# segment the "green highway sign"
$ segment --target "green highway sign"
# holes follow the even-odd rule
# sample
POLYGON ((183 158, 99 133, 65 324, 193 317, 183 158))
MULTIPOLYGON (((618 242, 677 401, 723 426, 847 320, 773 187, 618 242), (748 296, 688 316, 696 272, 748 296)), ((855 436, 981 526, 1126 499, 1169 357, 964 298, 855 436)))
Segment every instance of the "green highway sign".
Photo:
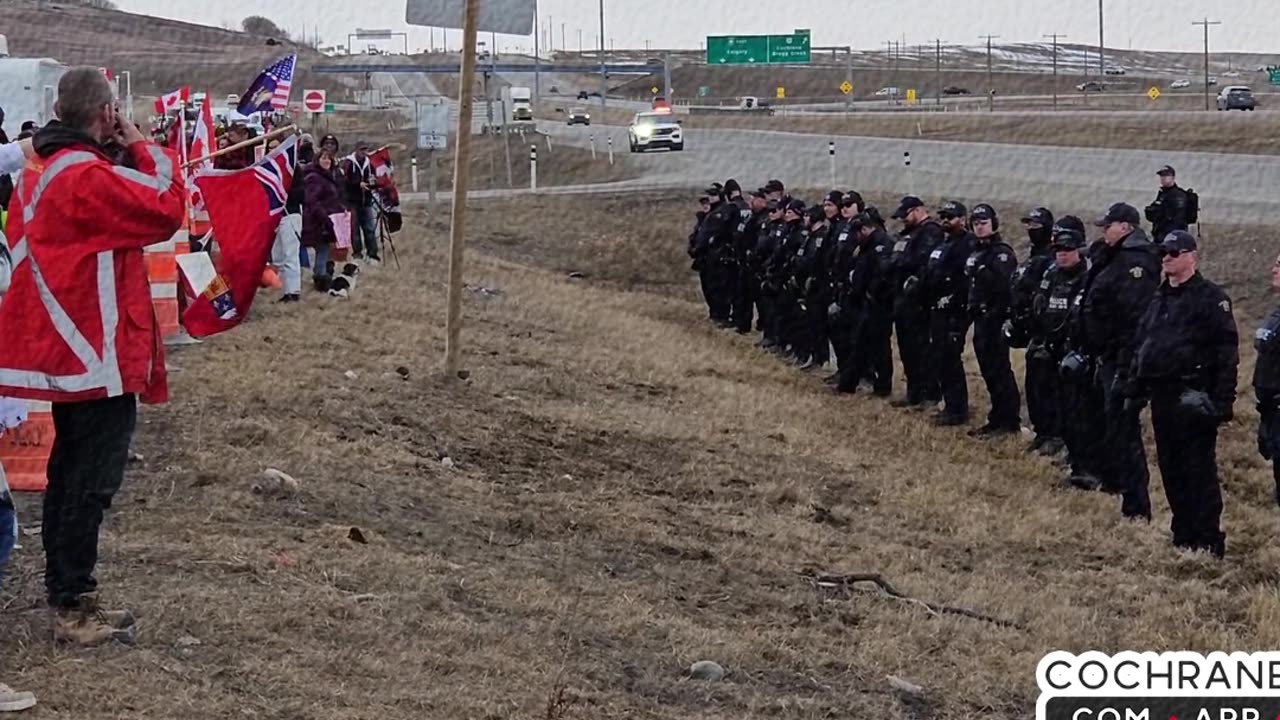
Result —
POLYGON ((706 64, 808 64, 812 56, 809 31, 798 31, 790 35, 709 36, 706 43, 706 64))
POLYGON ((698 93, 698 97, 705 97, 709 95, 710 91, 709 86, 699 86, 698 93))
POLYGON ((324 113, 331 113, 335 112, 336 105, 332 103, 326 103, 324 109, 324 113))
POLYGON ((1269 76, 1269 84, 1274 85, 1280 85, 1280 66, 1271 66, 1267 68, 1269 76))

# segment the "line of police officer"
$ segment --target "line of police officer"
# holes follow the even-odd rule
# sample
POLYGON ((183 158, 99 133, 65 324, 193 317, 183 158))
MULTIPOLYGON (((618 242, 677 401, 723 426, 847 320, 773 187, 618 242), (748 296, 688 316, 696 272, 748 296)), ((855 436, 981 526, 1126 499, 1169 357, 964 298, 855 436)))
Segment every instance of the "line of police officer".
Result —
MULTIPOLYGON (((1011 348, 1026 348, 1024 387, 1034 439, 1027 450, 1050 456, 1065 454, 1070 486, 1120 495, 1123 516, 1150 521, 1149 479, 1139 414, 1149 403, 1160 472, 1172 513, 1171 529, 1175 546, 1224 555, 1216 445, 1218 427, 1232 418, 1238 357, 1236 327, 1228 295, 1199 273, 1197 239, 1187 232, 1187 206, 1168 166, 1160 170, 1162 194, 1147 210, 1148 219, 1165 233, 1156 244, 1144 232, 1137 209, 1124 203, 1113 204, 1095 224, 1104 235, 1089 245, 1082 220, 1037 207, 1021 218, 1030 243, 1024 262, 1002 235, 999 216, 990 204, 943 203, 934 218, 920 197, 905 196, 892 216, 902 227, 891 235, 877 208, 866 206, 858 192, 833 191, 812 208, 789 196, 778 179, 746 195, 734 179, 707 188, 688 243, 713 322, 743 334, 761 330, 759 346, 810 372, 826 365, 833 348, 838 371, 826 379, 840 393, 856 393, 862 385, 879 397, 890 396, 893 377, 891 338, 896 336, 907 391, 893 406, 918 409, 939 408, 933 422, 940 426, 966 426, 971 414, 962 353, 971 327, 974 351, 991 403, 986 423, 968 433, 979 438, 1020 433, 1022 399, 1010 360, 1011 348)), ((1277 309, 1257 332, 1258 362, 1254 380, 1262 420, 1257 444, 1265 458, 1280 457, 1280 313, 1277 309)), ((1277 497, 1280 503, 1280 467, 1273 466, 1277 497)), ((1280 290, 1280 258, 1271 279, 1280 290)))

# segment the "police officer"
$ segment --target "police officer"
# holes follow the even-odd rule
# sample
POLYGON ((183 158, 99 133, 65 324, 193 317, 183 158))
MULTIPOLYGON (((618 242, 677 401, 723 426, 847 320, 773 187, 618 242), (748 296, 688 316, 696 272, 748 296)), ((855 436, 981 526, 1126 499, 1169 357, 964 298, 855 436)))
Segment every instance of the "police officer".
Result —
POLYGON ((828 238, 830 231, 830 217, 835 216, 839 198, 837 193, 835 197, 829 196, 823 204, 810 208, 807 213, 808 232, 795 260, 793 275, 802 311, 798 336, 800 340, 800 351, 796 354, 802 362, 799 369, 807 371, 823 367, 830 361, 829 340, 827 334, 828 306, 831 300, 830 286, 827 274, 828 238))
POLYGON ((930 334, 934 368, 940 385, 944 407, 933 419, 938 426, 957 426, 967 424, 969 417, 968 390, 963 358, 965 339, 968 329, 967 303, 968 299, 967 261, 972 251, 974 239, 967 226, 967 209, 961 202, 947 201, 937 212, 945 232, 945 240, 930 253, 923 277, 924 293, 930 308, 930 334))
POLYGON ((705 253, 699 246, 699 237, 702 224, 710 211, 710 197, 704 193, 698 199, 698 209, 695 214, 695 222, 691 231, 688 236, 687 253, 692 260, 691 269, 699 274, 700 284, 705 302, 710 310, 712 303, 712 297, 709 286, 710 274, 707 268, 708 264, 705 258, 705 253))
POLYGON ((1103 229, 1103 243, 1093 258, 1085 281, 1080 310, 1081 346, 1096 368, 1095 379, 1104 402, 1104 439, 1101 463, 1103 489, 1122 494, 1122 513, 1126 518, 1150 519, 1149 476, 1140 427, 1139 408, 1125 403, 1123 394, 1132 360, 1133 339, 1139 322, 1159 284, 1159 260, 1156 248, 1141 227, 1138 211, 1126 203, 1116 203, 1094 224, 1103 229))
MULTIPOLYGON (((1253 376, 1253 384, 1260 421, 1257 434, 1258 449, 1263 458, 1272 462, 1276 502, 1280 505, 1280 306, 1272 312, 1255 332, 1254 347, 1257 352, 1257 359, 1253 376)), ((1273 289, 1280 290, 1280 257, 1276 258, 1271 269, 1271 284, 1273 289)))
POLYGON ((1157 242, 1174 230, 1188 230, 1190 222, 1189 214, 1191 210, 1187 191, 1177 185, 1175 169, 1171 166, 1165 165, 1157 171, 1160 182, 1160 189, 1155 200, 1145 208, 1146 219, 1152 223, 1152 233, 1157 242))
POLYGON ((1053 454, 1062 449, 1062 443, 1057 425, 1058 410, 1054 403, 1057 380, 1057 366, 1045 351, 1042 340, 1031 332, 1033 305, 1045 273, 1054 263, 1054 254, 1050 247, 1054 223, 1053 213, 1046 208, 1037 207, 1022 218, 1030 244, 1028 255, 1015 272, 1012 290, 1012 314, 1006 333, 1012 347, 1027 348, 1024 371, 1024 386, 1029 420, 1036 435, 1027 450, 1053 454))
POLYGON ((874 396, 885 398, 891 395, 893 371, 891 343, 893 328, 893 304, 897 289, 888 265, 894 241, 884 227, 884 222, 877 208, 869 206, 852 220, 851 225, 857 239, 846 297, 841 299, 841 308, 850 307, 855 321, 850 363, 840 366, 837 392, 854 393, 863 379, 870 379, 874 396))
POLYGON ((800 355, 803 351, 803 331, 800 289, 794 278, 795 261, 807 242, 809 231, 805 221, 806 208, 802 200, 791 199, 784 209, 781 240, 771 258, 767 272, 767 281, 775 291, 777 332, 777 344, 780 354, 799 365, 804 362, 800 355))
POLYGON ((1225 536, 1220 527, 1222 501, 1216 458, 1218 427, 1232 419, 1238 361, 1238 335, 1228 294, 1198 273, 1197 240, 1187 231, 1174 230, 1159 245, 1164 279, 1142 318, 1136 333, 1134 359, 1125 398, 1130 406, 1149 400, 1159 468, 1172 514, 1171 527, 1175 547, 1208 551, 1220 559, 1225 553, 1225 536))
POLYGON ((699 227, 694 250, 695 257, 701 264, 700 272, 704 296, 708 305, 711 320, 721 327, 731 327, 732 294, 733 232, 736 227, 738 216, 738 206, 726 199, 725 188, 719 183, 714 183, 703 192, 710 200, 710 209, 699 227))
POLYGON ((825 380, 830 384, 837 384, 839 379, 839 369, 850 364, 855 330, 853 324, 855 319, 852 307, 845 312, 840 300, 849 297, 848 284, 853 265, 854 254, 858 244, 853 221, 862 210, 862 198, 855 191, 847 191, 840 194, 838 213, 832 226, 830 244, 829 273, 832 291, 832 301, 828 307, 828 325, 830 341, 835 353, 837 372, 825 380))
POLYGON ((778 199, 769 199, 765 205, 765 223, 760 232, 755 250, 751 258, 750 269, 752 280, 759 288, 758 303, 763 336, 758 346, 767 351, 777 352, 782 349, 779 322, 779 300, 780 288, 772 275, 774 259, 785 240, 789 228, 784 219, 785 206, 778 199))
POLYGON ((744 335, 750 333, 755 316, 755 308, 759 291, 759 281, 755 273, 753 256, 763 227, 767 222, 766 191, 762 188, 751 192, 746 205, 739 211, 739 222, 734 234, 734 252, 737 269, 737 275, 731 315, 737 332, 744 335))
POLYGON ((937 405, 941 398, 936 378, 932 375, 931 346, 929 334, 930 312, 920 284, 924 269, 933 250, 943 242, 945 233, 938 221, 930 217, 928 209, 918 196, 905 196, 891 217, 904 223, 891 251, 888 270, 897 288, 894 303, 894 325, 898 339, 899 354, 903 364, 907 387, 905 397, 893 403, 894 407, 918 407, 922 409, 937 405))
POLYGON ((1070 472, 1067 482, 1083 489, 1095 490, 1101 485, 1093 465, 1101 454, 1100 441, 1102 403, 1089 372, 1057 375, 1058 369, 1070 353, 1076 350, 1075 329, 1080 297, 1089 264, 1083 253, 1085 238, 1083 223, 1077 217, 1068 215, 1061 218, 1053 228, 1052 250, 1054 254, 1054 265, 1046 271, 1033 304, 1031 334, 1037 347, 1043 350, 1054 369, 1055 381, 1047 387, 1053 394, 1052 401, 1059 411, 1059 431, 1067 451, 1067 460, 1070 472))
POLYGON ((991 406, 986 424, 970 433, 977 438, 1020 433, 1021 398, 1010 363, 1010 348, 1004 333, 1004 323, 1010 317, 1011 294, 1011 279, 1018 263, 1015 251, 999 234, 999 220, 993 206, 979 203, 972 211, 970 222, 975 239, 974 250, 968 259, 966 269, 969 282, 968 310, 974 326, 973 342, 975 354, 990 397, 991 406))

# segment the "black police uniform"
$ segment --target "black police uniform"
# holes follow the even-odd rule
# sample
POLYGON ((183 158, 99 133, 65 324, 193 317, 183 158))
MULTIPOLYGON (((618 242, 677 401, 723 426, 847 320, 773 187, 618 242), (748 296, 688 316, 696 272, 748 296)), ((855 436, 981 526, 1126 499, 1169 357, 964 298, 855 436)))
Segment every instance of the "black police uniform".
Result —
POLYGON ((776 290, 776 315, 779 348, 799 360, 804 337, 802 298, 794 276, 795 262, 808 240, 809 231, 803 218, 792 221, 784 222, 784 235, 770 263, 767 280, 776 290))
POLYGON ((852 220, 841 217, 832 226, 829 243, 830 252, 828 269, 831 287, 832 299, 829 304, 828 331, 838 370, 850 365, 852 360, 851 352, 856 332, 854 325, 856 318, 855 307, 846 305, 852 298, 849 289, 850 275, 853 269, 855 253, 858 243, 852 220))
POLYGON ((768 221, 761 231, 751 265, 753 275, 760 288, 757 302, 759 307, 764 341, 761 345, 767 349, 781 349, 782 341, 779 312, 781 289, 778 283, 776 264, 779 252, 790 230, 790 225, 781 219, 774 221, 768 221))
MULTIPOLYGON (((1053 220, 1050 216, 1045 227, 1028 229, 1030 248, 1029 255, 1015 271, 1012 288, 1011 323, 1012 335, 1026 333, 1024 379, 1028 418, 1037 436, 1032 448, 1040 448, 1053 439, 1062 436, 1058 418, 1059 412, 1054 401, 1057 387, 1057 365, 1045 350, 1043 340, 1033 332, 1034 324, 1032 318, 1034 300, 1041 287, 1045 272, 1054 264, 1054 254, 1050 247, 1053 220)), ((1021 343, 1011 341, 1011 346, 1018 347, 1021 343)))
POLYGON ((893 366, 891 342, 893 330, 893 305, 897 287, 888 266, 894 240, 883 226, 871 220, 864 214, 858 218, 857 224, 872 223, 875 229, 867 238, 858 237, 849 279, 848 299, 844 301, 854 309, 855 333, 848 367, 841 366, 837 389, 843 392, 854 392, 862 379, 870 379, 874 395, 887 398, 892 392, 893 366))
POLYGON ((739 205, 734 202, 713 198, 711 209, 700 225, 695 248, 695 254, 702 264, 703 289, 709 308, 711 319, 722 326, 729 326, 731 321, 735 266, 733 233, 738 221, 739 205))
POLYGON ((1255 331, 1254 344, 1257 356, 1252 382, 1260 419, 1257 435, 1258 450, 1263 458, 1272 462, 1273 476, 1275 483, 1275 499, 1280 505, 1280 308, 1276 308, 1255 331))
POLYGON ((1138 411, 1124 408, 1122 391, 1131 362, 1134 333, 1159 284, 1160 264, 1155 247, 1141 228, 1135 226, 1132 232, 1116 244, 1099 247, 1086 277, 1080 308, 1081 347, 1096 365, 1095 381, 1104 400, 1104 452, 1100 464, 1104 489, 1122 493, 1122 513, 1127 517, 1150 518, 1149 476, 1138 411))
POLYGON ((932 372, 929 305, 923 293, 921 278, 930 255, 944 240, 944 229, 934 218, 928 218, 919 225, 904 229, 897 238, 890 253, 888 270, 896 287, 893 314, 899 352, 907 384, 905 401, 901 405, 935 405, 940 399, 940 389, 932 372))
MULTIPOLYGON (((1099 482, 1099 475, 1093 463, 1100 455, 1102 403, 1090 372, 1078 377, 1058 375, 1058 370, 1068 353, 1077 350, 1075 330, 1081 296, 1090 261, 1083 257, 1078 264, 1069 268, 1054 265, 1047 270, 1033 304, 1031 333, 1052 365, 1055 381, 1048 387, 1053 394, 1049 399, 1060 413, 1058 428, 1068 452, 1072 476, 1076 483, 1092 486, 1099 482)), ((1083 236, 1075 240, 1082 254, 1083 236)))
POLYGON ((759 293, 759 277, 757 276, 754 255, 763 226, 767 223, 767 211, 763 209, 753 212, 748 205, 739 211, 739 221, 734 234, 734 252, 737 269, 735 289, 731 311, 731 316, 736 330, 741 334, 750 333, 756 315, 755 310, 759 293))
POLYGON ((688 236, 687 254, 692 260, 691 269, 699 274, 700 285, 705 302, 710 310, 712 302, 709 284, 710 273, 707 269, 707 263, 704 252, 699 246, 700 229, 709 212, 700 209, 696 214, 696 218, 691 231, 688 236))
POLYGON ((945 240, 931 252, 923 276, 923 292, 930 308, 930 333, 933 369, 939 383, 944 406, 940 420, 957 424, 967 421, 969 414, 969 398, 963 358, 965 339, 968 329, 968 282, 965 267, 973 249, 974 236, 964 228, 957 230, 945 230, 945 240))
POLYGON ((1158 243, 1164 240, 1167 234, 1175 230, 1189 230, 1189 199, 1186 191, 1175 184, 1168 188, 1161 188, 1153 202, 1145 208, 1145 217, 1152 225, 1153 240, 1158 243))
POLYGON ((799 348, 797 355, 804 362, 806 367, 825 365, 829 360, 829 343, 827 335, 828 306, 830 302, 829 281, 827 274, 828 236, 831 228, 825 219, 817 222, 812 215, 806 219, 807 229, 805 240, 798 250, 793 273, 796 290, 802 309, 797 337, 799 348))
POLYGON ((1223 290, 1197 272, 1185 283, 1175 287, 1165 280, 1149 305, 1138 327, 1128 397, 1149 398, 1159 468, 1172 514, 1171 527, 1174 546, 1209 551, 1220 558, 1224 554, 1225 536, 1219 528, 1222 500, 1215 452, 1219 425, 1232 419, 1238 361, 1238 336, 1230 299, 1223 290))
POLYGON ((1003 327, 1010 314, 1011 294, 1011 279, 1018 263, 1015 251, 996 231, 992 236, 976 239, 973 252, 968 259, 966 268, 969 284, 968 310, 974 327, 973 334, 974 351, 991 401, 991 406, 986 424, 978 433, 1020 432, 1021 398, 1010 362, 1010 350, 1003 327))

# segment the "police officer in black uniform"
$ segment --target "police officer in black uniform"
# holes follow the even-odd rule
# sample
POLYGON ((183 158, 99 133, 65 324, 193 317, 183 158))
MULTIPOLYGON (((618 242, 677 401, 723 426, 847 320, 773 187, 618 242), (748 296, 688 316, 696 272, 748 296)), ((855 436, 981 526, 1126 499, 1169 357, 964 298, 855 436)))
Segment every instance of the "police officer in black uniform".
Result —
POLYGON ((800 290, 794 278, 795 261, 807 242, 809 231, 805 221, 806 208, 802 200, 791 199, 784 209, 781 241, 772 256, 767 273, 767 281, 775 291, 778 346, 781 355, 798 364, 804 363, 799 354, 803 352, 803 319, 800 290))
POLYGON ((1232 420, 1238 362, 1238 335, 1228 294, 1198 273, 1197 240, 1187 231, 1174 230, 1159 245, 1164 279, 1142 318, 1135 337, 1135 352, 1125 399, 1131 405, 1149 401, 1159 468, 1172 514, 1171 529, 1175 547, 1207 551, 1221 559, 1225 550, 1225 536, 1220 527, 1222 500, 1216 457, 1218 426, 1232 420))
POLYGON ((1136 329, 1159 284, 1160 262, 1156 248, 1141 227, 1138 211, 1126 203, 1115 203, 1095 225, 1103 229, 1105 243, 1092 258, 1081 299, 1080 318, 1081 347, 1096 369, 1094 377, 1104 401, 1104 449, 1101 460, 1103 490, 1122 493, 1122 513, 1126 518, 1150 519, 1149 478, 1139 419, 1140 408, 1124 402, 1123 390, 1127 384, 1136 329))
POLYGON ((1020 433, 1021 399, 1010 362, 1010 347, 1004 333, 1004 324, 1011 312, 1011 280, 1018 263, 1015 251, 1000 235, 998 218, 993 206, 980 204, 974 208, 970 217, 971 228, 975 238, 974 251, 967 260, 966 271, 969 282, 968 310, 974 326, 973 342, 975 354, 990 397, 991 407, 986 424, 970 433, 977 438, 1020 433))
POLYGON ((933 419, 935 424, 941 426, 961 426, 969 421, 969 401, 963 354, 968 325, 967 303, 968 299, 967 261, 972 252, 974 239, 967 226, 967 208, 958 201, 947 201, 937 212, 945 232, 945 240, 930 253, 923 278, 924 292, 930 307, 930 333, 933 365, 939 382, 944 406, 933 419))
POLYGON ((1173 167, 1165 165, 1157 172, 1161 187, 1155 200, 1145 208, 1145 214, 1148 221, 1152 223, 1152 234, 1157 242, 1174 230, 1189 230, 1191 208, 1187 191, 1177 185, 1176 173, 1173 167))
POLYGON ((922 409, 937 405, 942 396, 936 378, 932 373, 931 346, 929 334, 930 313, 921 282, 924 269, 933 250, 942 243, 945 235, 940 224, 931 217, 923 202, 917 196, 905 196, 891 218, 903 221, 903 227, 891 250, 888 271, 897 287, 894 305, 894 324, 907 385, 905 397, 893 403, 895 407, 918 407, 922 409))
POLYGON ((688 237, 687 253, 692 260, 691 269, 699 274, 700 284, 705 302, 710 310, 712 303, 712 296, 709 288, 710 276, 704 251, 698 245, 701 227, 711 208, 711 198, 704 192, 698 199, 699 208, 696 212, 693 227, 688 237))
MULTIPOLYGON (((1260 421, 1257 434, 1258 450, 1262 457, 1272 463, 1276 502, 1280 505, 1280 307, 1277 307, 1255 331, 1254 342, 1257 358, 1253 376, 1253 384, 1260 421)), ((1280 257, 1276 258, 1271 269, 1271 284, 1273 289, 1280 291, 1280 257)))
POLYGON ((737 332, 745 335, 751 331, 759 292, 759 281, 755 273, 753 256, 763 228, 767 222, 766 193, 762 188, 751 192, 746 206, 739 211, 739 222, 734 234, 734 252, 737 269, 736 283, 731 315, 737 332))
POLYGON ((789 228, 784 219, 785 206, 778 199, 770 199, 765 202, 765 217, 750 264, 753 285, 759 288, 757 299, 763 336, 758 345, 766 351, 776 352, 781 350, 781 339, 778 310, 780 289, 773 280, 771 275, 774 259, 784 241, 789 228))
POLYGON ((832 226, 830 243, 829 272, 832 295, 828 308, 828 327, 831 344, 834 350, 838 370, 825 381, 835 385, 839 380, 839 369, 850 364, 854 330, 853 323, 855 319, 853 311, 843 312, 840 300, 849 297, 847 285, 853 265, 854 253, 858 244, 853 221, 862 210, 862 198, 855 191, 847 191, 840 194, 838 213, 832 226))
POLYGON ((1057 366, 1045 351, 1042 340, 1032 333, 1033 323, 1032 317, 1034 300, 1039 291, 1045 273, 1054 263, 1054 254, 1050 247, 1053 233, 1054 219, 1052 212, 1043 206, 1032 210, 1021 219, 1026 229, 1030 245, 1028 255, 1015 272, 1012 290, 1012 315, 1005 330, 1012 348, 1027 348, 1024 366, 1024 386, 1029 420, 1036 435, 1027 450, 1054 454, 1062 449, 1061 433, 1058 427, 1058 409, 1055 404, 1057 380, 1057 366))
POLYGON ((829 218, 836 216, 837 206, 830 195, 823 204, 810 208, 807 214, 808 234, 795 259, 794 278, 802 308, 800 336, 800 350, 796 355, 803 361, 799 369, 807 371, 823 367, 829 362, 830 354, 827 332, 828 307, 831 301, 830 282, 827 275, 828 241, 831 227, 829 218))
POLYGON ((846 297, 842 298, 842 311, 846 305, 852 309, 854 320, 854 335, 850 364, 841 367, 836 391, 844 393, 855 392, 862 379, 869 379, 876 397, 888 398, 892 390, 893 365, 891 344, 893 328, 893 304, 897 288, 888 266, 894 241, 884 227, 884 222, 877 208, 868 207, 851 222, 857 239, 846 297))
POLYGON ((711 320, 723 328, 732 327, 731 318, 734 287, 734 232, 738 221, 739 205, 728 200, 725 187, 715 182, 703 192, 710 198, 710 210, 700 225, 695 245, 695 256, 702 264, 701 271, 703 292, 709 307, 711 320))

